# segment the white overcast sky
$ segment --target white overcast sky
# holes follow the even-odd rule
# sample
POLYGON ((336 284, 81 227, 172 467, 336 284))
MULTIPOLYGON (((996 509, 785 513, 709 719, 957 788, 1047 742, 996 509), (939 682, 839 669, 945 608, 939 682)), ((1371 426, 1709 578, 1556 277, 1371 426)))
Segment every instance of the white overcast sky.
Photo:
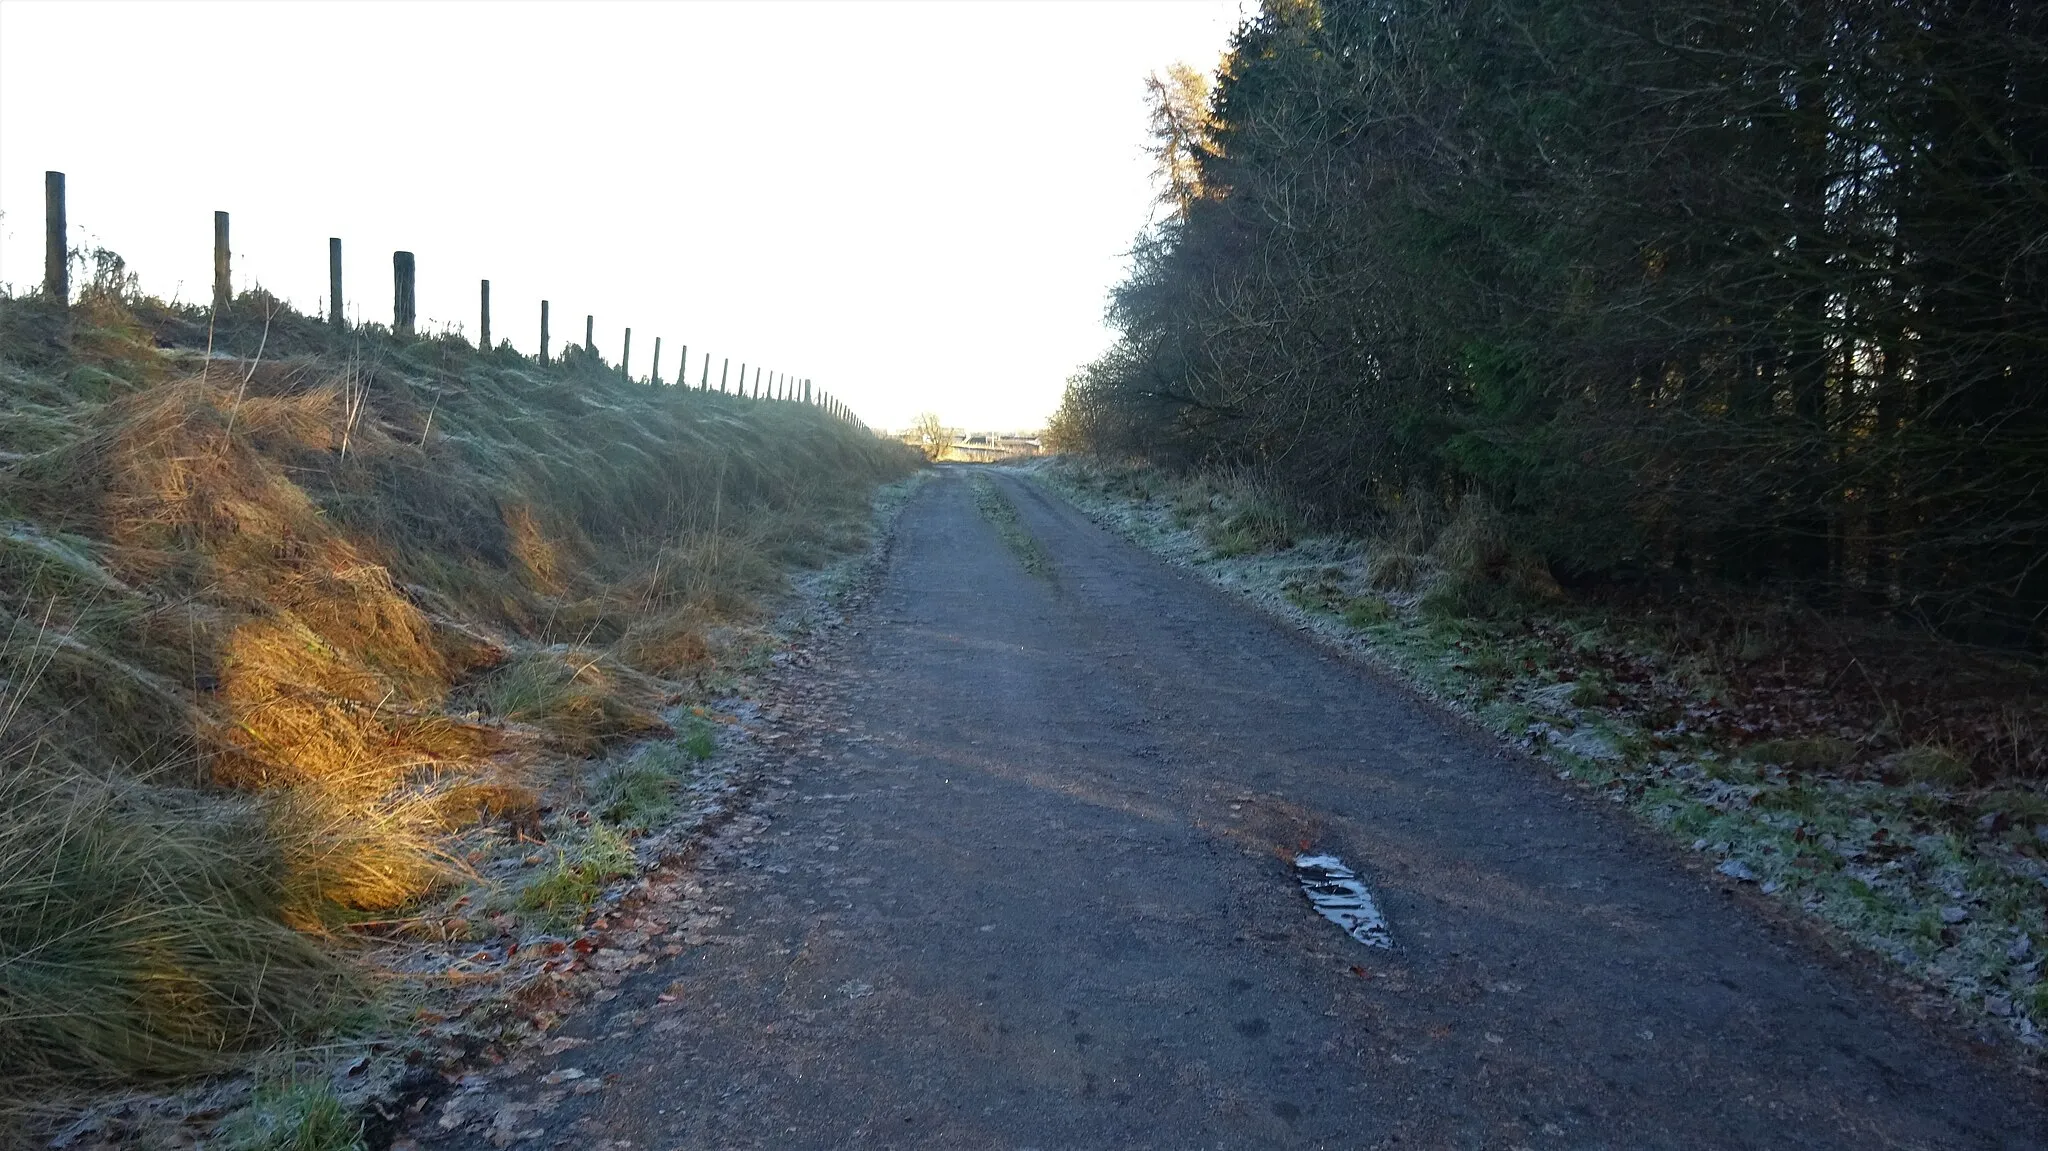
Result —
POLYGON ((73 244, 120 251, 151 292, 192 301, 208 294, 213 210, 230 211, 237 289, 257 282, 311 312, 324 304, 328 236, 342 237, 350 314, 390 322, 392 250, 416 252, 421 321, 475 330, 479 279, 493 281, 493 335, 534 350, 540 299, 551 299, 555 341, 581 340, 584 315, 596 315, 599 348, 616 361, 622 329, 633 328, 636 371, 662 336, 666 377, 687 343, 695 379, 705 352, 818 380, 874 425, 900 426, 925 409, 968 427, 1034 427, 1055 407, 1065 376, 1108 344, 1102 303, 1152 205, 1142 78, 1181 59, 1211 69, 1244 9, 1238 1, 856 3, 50 3, 3 0, 0 12, 0 280, 33 291, 41 275, 44 170, 66 171, 73 244))

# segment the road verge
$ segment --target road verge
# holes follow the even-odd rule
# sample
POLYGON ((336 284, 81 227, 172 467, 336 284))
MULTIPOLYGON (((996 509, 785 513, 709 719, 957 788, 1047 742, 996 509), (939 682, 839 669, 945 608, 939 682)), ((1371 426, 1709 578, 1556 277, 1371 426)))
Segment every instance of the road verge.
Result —
POLYGON ((2006 1035, 2028 1063, 2038 1064, 2048 1012, 2048 984, 2042 981, 2048 801, 2024 786, 1974 787, 1939 762, 1939 747, 1896 751, 1875 771, 1852 770, 1862 746, 1853 730, 1737 743, 1721 733, 1729 706, 1676 660, 1610 620, 1595 620, 1538 594, 1486 612, 1468 610, 1412 556, 1392 555, 1363 539, 1286 530, 1224 483, 1181 480, 1151 471, 1054 460, 1017 469, 1128 540, 1236 595, 1314 639, 1380 669, 1550 766, 1558 777, 1658 826, 1726 882, 1754 888, 1948 1001, 1981 1036, 2006 1035))

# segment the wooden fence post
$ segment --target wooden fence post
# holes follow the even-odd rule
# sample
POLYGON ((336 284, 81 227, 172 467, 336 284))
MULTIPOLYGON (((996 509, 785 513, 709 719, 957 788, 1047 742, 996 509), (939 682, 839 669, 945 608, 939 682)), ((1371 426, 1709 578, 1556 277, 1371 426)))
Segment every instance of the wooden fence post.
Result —
POLYGON ((329 237, 330 316, 329 323, 337 332, 345 328, 345 316, 343 308, 342 271, 342 245, 339 237, 329 237))
POLYGON ((492 347, 490 335, 490 281, 484 278, 481 282, 481 316, 479 350, 488 353, 492 347))
POLYGON ((812 404, 812 381, 807 377, 803 382, 803 402, 807 405, 812 404))
POLYGON ((415 267, 414 254, 406 251, 395 251, 393 257, 394 279, 394 310, 393 331, 400 339, 412 339, 415 333, 415 267))
POLYGON ((541 304, 539 351, 538 361, 543 366, 548 365, 549 353, 549 301, 543 300, 541 304))
POLYGON ((662 338, 658 336, 655 342, 649 380, 650 385, 659 386, 661 382, 659 376, 661 353, 662 338))
POLYGON ((684 344, 680 349, 676 379, 676 387, 687 389, 688 345, 684 344))
POLYGON ((594 353, 594 315, 586 315, 586 332, 584 344, 585 353, 594 353))
POLYGON ((700 390, 708 391, 709 354, 707 352, 704 357, 704 362, 702 376, 700 380, 700 390))
POLYGON ((43 290, 46 298, 61 307, 68 306, 69 284, 65 176, 63 172, 45 171, 46 206, 46 264, 43 290))
MULTIPOLYGON (((727 391, 727 387, 730 364, 730 360, 728 356, 722 361, 721 374, 721 387, 720 389, 722 394, 727 391)), ((707 355, 707 373, 708 371, 708 353, 707 355)))
POLYGON ((630 381, 629 363, 630 357, 630 344, 632 328, 628 327, 624 329, 624 336, 621 361, 619 369, 622 379, 630 381))
POLYGON ((226 311, 232 300, 230 267, 229 214, 224 211, 215 211, 214 216, 214 246, 213 257, 214 267, 213 308, 216 313, 226 311))
POLYGON ((761 379, 762 369, 757 365, 755 371, 752 398, 757 400, 761 398, 761 379))

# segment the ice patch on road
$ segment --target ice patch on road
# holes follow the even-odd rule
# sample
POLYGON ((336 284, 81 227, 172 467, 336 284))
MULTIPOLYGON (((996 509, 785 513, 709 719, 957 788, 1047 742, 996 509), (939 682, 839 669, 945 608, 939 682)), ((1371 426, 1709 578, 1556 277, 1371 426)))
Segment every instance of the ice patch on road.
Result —
POLYGON ((1317 911, 1362 944, 1389 949, 1394 945, 1388 925, 1364 883, 1338 857, 1331 855, 1302 855, 1295 858, 1294 865, 1304 893, 1317 911))

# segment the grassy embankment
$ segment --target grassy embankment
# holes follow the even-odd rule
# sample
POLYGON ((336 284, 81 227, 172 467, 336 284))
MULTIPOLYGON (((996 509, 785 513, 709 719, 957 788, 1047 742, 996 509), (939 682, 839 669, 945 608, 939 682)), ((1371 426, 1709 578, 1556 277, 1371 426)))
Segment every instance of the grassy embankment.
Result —
POLYGON ((2039 977, 2048 935, 2048 792, 2048 678, 2037 665, 1888 626, 1821 616, 1777 602, 1657 589, 1567 591, 1511 543, 1497 518, 1477 502, 1438 520, 1398 510, 1369 538, 1321 533, 1253 478, 1227 472, 1172 476, 1155 470, 1060 461, 1037 474, 1137 542, 1183 561, 1332 641, 1360 652, 1709 856, 1721 873, 1801 908, 2036 1048, 2048 1023, 2048 984, 2039 977))
POLYGON ((551 860, 508 897, 520 914, 574 917, 709 742, 686 719, 788 571, 860 545, 875 485, 912 469, 915 455, 806 407, 632 384, 578 348, 546 370, 507 349, 477 351, 456 337, 399 342, 377 328, 343 334, 249 294, 211 331, 205 313, 138 298, 116 264, 109 263, 67 314, 32 300, 0 301, 0 599, 9 615, 0 670, 0 1069, 18 1097, 47 1086, 155 1081, 218 1069, 244 1053, 327 1033, 361 1012, 372 982, 351 959, 355 939, 401 928, 413 908, 473 879, 476 844, 548 837, 551 860), (550 789, 566 780, 590 791, 590 825, 543 829, 550 789), (588 755, 679 727, 674 742, 588 781, 588 755))

